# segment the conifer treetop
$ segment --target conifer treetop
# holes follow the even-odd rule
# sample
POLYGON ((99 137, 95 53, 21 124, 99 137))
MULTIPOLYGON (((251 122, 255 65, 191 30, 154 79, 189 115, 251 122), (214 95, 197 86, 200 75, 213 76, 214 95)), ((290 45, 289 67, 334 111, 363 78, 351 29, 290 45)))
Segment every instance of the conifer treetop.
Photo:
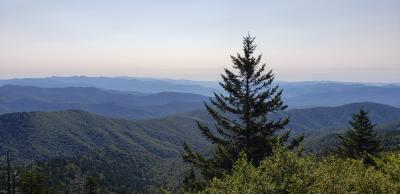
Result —
MULTIPOLYGON (((203 177, 210 180, 214 177, 220 177, 227 171, 231 170, 233 164, 239 157, 239 153, 243 152, 247 156, 249 160, 256 164, 266 157, 272 154, 273 147, 278 144, 283 144, 287 141, 290 131, 282 131, 289 122, 289 118, 281 118, 276 120, 269 118, 271 113, 275 113, 283 110, 287 107, 283 102, 281 98, 282 92, 278 85, 274 85, 273 82, 275 77, 272 70, 266 71, 267 67, 265 63, 261 63, 262 59, 262 55, 255 55, 256 44, 254 42, 256 39, 249 34, 243 38, 243 53, 230 56, 232 63, 231 70, 225 67, 224 72, 221 76, 222 80, 219 84, 224 89, 225 93, 214 93, 214 98, 210 98, 210 104, 205 103, 206 109, 215 122, 215 126, 211 127, 199 122, 198 126, 202 133, 215 147, 211 157, 205 157, 198 153, 191 150, 189 146, 185 144, 182 156, 185 161, 190 163, 196 168, 200 170, 203 177)), ((302 137, 294 138, 292 143, 287 147, 292 148, 298 145, 301 141, 302 137)))

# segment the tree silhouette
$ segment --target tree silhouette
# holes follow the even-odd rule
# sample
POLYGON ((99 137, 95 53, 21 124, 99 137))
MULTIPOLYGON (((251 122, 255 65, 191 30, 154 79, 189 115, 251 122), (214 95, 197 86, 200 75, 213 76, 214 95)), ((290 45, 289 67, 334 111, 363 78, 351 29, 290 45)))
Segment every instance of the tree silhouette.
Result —
MULTIPOLYGON (((255 38, 249 35, 243 38, 243 55, 239 54, 235 56, 231 56, 233 71, 226 69, 222 77, 220 84, 226 93, 214 93, 214 97, 209 104, 205 103, 205 107, 216 123, 215 128, 211 128, 198 122, 198 126, 202 133, 215 147, 214 151, 210 157, 205 157, 199 153, 194 151, 186 144, 184 144, 183 160, 190 163, 201 172, 202 176, 207 180, 222 176, 224 172, 231 170, 233 164, 239 156, 239 152, 244 152, 248 159, 257 165, 263 158, 272 154, 272 149, 276 144, 284 145, 288 138, 290 131, 282 131, 289 121, 289 118, 283 118, 275 120, 270 119, 270 114, 284 110, 287 106, 282 102, 281 98, 282 92, 277 85, 273 85, 274 77, 272 70, 266 71, 266 64, 261 62, 261 55, 255 56, 255 52, 256 46, 254 42, 255 38)), ((288 147, 292 148, 298 145, 302 141, 302 137, 294 139, 288 147)))
POLYGON ((358 113, 353 115, 352 118, 353 120, 349 122, 352 127, 347 129, 345 136, 340 136, 341 144, 338 148, 338 153, 342 156, 357 159, 362 158, 368 164, 372 163, 370 156, 378 154, 381 150, 381 143, 374 132, 375 125, 371 123, 371 122, 367 115, 368 113, 361 109, 358 113))

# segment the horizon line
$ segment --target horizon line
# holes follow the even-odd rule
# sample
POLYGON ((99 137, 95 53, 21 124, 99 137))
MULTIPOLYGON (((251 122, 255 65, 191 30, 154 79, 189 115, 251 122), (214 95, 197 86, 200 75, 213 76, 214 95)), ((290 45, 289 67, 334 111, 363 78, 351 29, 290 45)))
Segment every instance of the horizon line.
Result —
MULTIPOLYGON (((182 81, 203 82, 218 82, 221 80, 192 79, 177 78, 165 77, 161 77, 139 76, 117 76, 119 75, 111 76, 104 76, 100 75, 96 76, 81 75, 59 76, 55 75, 51 75, 49 76, 37 76, 27 77, 23 76, 19 77, 0 77, 0 81, 14 80, 31 79, 38 79, 61 78, 109 78, 132 79, 142 79, 168 81, 182 81)), ((293 81, 275 79, 276 82, 299 83, 310 83, 314 82, 319 83, 332 83, 361 84, 383 84, 387 85, 396 84, 400 84, 400 81, 393 82, 389 81, 355 81, 333 80, 299 80, 293 81)))

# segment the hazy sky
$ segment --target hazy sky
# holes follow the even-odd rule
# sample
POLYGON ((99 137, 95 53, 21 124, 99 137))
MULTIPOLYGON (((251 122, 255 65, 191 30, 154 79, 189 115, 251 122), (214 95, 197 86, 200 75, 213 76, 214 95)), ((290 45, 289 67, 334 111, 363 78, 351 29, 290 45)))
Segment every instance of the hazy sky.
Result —
POLYGON ((258 51, 263 54, 264 60, 277 73, 277 79, 290 81, 309 80, 363 81, 372 82, 400 82, 400 0, 291 0, 262 1, 224 0, 189 0, 173 1, 161 0, 157 1, 145 0, 141 1, 95 0, 47 0, 0 0, 0 78, 83 75, 94 76, 131 76, 177 78, 204 80, 217 80, 223 68, 230 65, 229 55, 241 50, 242 37, 249 32, 257 37, 258 51))

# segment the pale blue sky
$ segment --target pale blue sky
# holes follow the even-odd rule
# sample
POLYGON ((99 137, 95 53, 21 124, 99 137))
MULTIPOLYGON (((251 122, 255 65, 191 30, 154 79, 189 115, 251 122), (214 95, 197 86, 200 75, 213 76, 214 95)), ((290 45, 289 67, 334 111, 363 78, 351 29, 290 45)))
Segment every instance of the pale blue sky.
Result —
POLYGON ((257 37, 256 41, 265 61, 274 69, 279 80, 293 81, 304 80, 326 80, 372 82, 400 82, 400 0, 394 0, 279 0, 274 1, 212 0, 153 1, 83 0, 78 1, 72 0, 59 1, 55 0, 0 0, 0 78, 83 75, 94 76, 128 76, 155 77, 204 80, 217 80, 223 68, 230 65, 229 54, 234 54, 241 49, 241 37, 249 32, 257 37))

